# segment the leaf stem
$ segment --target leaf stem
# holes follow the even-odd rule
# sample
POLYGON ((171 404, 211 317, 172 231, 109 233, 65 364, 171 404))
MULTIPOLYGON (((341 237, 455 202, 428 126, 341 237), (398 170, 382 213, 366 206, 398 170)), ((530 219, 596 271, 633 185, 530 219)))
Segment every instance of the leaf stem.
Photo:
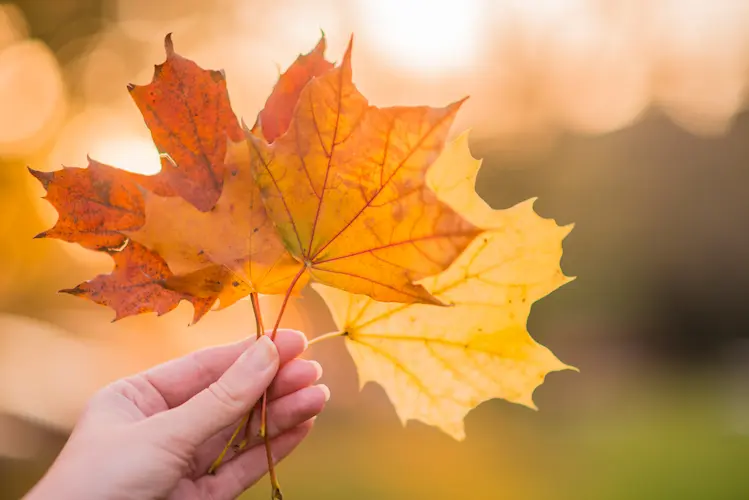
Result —
MULTIPOLYGON (((278 480, 275 473, 274 462, 272 454, 270 438, 267 431, 267 408, 268 404, 267 391, 263 394, 261 405, 261 418, 259 434, 264 440, 268 467, 272 488, 272 500, 282 500, 283 498, 278 480)), ((296 285, 306 269, 306 265, 302 265, 290 284, 285 294, 272 331, 270 335, 272 340, 274 340, 282 317, 284 313, 290 297, 296 285)), ((259 306, 259 302, 256 298, 253 302, 253 307, 256 311, 256 318, 261 318, 259 306)), ((262 320, 258 323, 262 326, 262 320)))
POLYGON ((252 410, 248 414, 243 417, 239 424, 236 428, 222 451, 209 468, 208 473, 209 475, 213 475, 218 468, 222 463, 224 458, 231 446, 234 441, 237 437, 240 431, 247 425, 248 425, 252 415, 252 410))
POLYGON ((271 339, 274 340, 283 315, 289 299, 293 290, 301 277, 307 269, 307 265, 302 265, 301 267, 291 282, 285 294, 283 301, 279 310, 275 324, 271 334, 271 339))
MULTIPOLYGON (((242 450, 247 444, 248 440, 247 436, 250 428, 255 407, 253 406, 248 413, 241 420, 222 451, 208 470, 208 474, 214 474, 217 469, 222 463, 228 451, 232 446, 242 429, 245 429, 245 435, 243 439, 235 448, 237 452, 242 450)), ((251 301, 256 324, 256 338, 260 338, 263 333, 258 297, 257 293, 252 292, 250 296, 251 301)))
POLYGON ((251 293, 250 297, 254 315, 256 323, 256 338, 259 339, 264 333, 264 328, 262 319, 262 315, 259 302, 259 298, 257 293, 251 293))
POLYGON ((271 496, 272 500, 283 500, 283 495, 276 475, 272 453, 270 437, 266 432, 264 438, 264 442, 269 473, 272 489, 271 496))
POLYGON ((348 336, 348 331, 335 331, 320 335, 308 341, 308 345, 312 345, 329 339, 348 336))
MULTIPOLYGON (((264 329, 258 294, 252 293, 250 297, 254 315, 256 322, 256 334, 258 340, 264 333, 264 329)), ((250 418, 246 423, 244 439, 238 444, 239 451, 240 450, 244 449, 248 443, 250 438, 252 418, 250 418)), ((254 406, 251 412, 255 410, 254 406)))
MULTIPOLYGON (((283 498, 278 480, 276 475, 269 436, 266 431, 267 421, 267 391, 263 394, 261 410, 261 425, 259 433, 263 440, 266 453, 268 468, 272 489, 272 499, 277 500, 282 500, 283 498)), ((265 334, 258 294, 254 293, 251 296, 251 301, 256 322, 257 339, 265 334)), ((246 422, 244 439, 239 444, 239 450, 243 449, 249 443, 251 427, 251 417, 246 422)))

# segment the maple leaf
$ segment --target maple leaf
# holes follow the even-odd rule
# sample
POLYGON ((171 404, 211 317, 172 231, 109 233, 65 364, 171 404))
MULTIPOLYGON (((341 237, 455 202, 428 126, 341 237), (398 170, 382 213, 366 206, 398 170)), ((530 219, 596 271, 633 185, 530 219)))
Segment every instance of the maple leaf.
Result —
POLYGON ((217 310, 223 309, 232 305, 249 294, 253 291, 247 283, 241 280, 231 271, 224 266, 214 265, 183 275, 176 275, 168 277, 160 283, 167 289, 180 292, 189 296, 205 299, 210 299, 210 308, 216 301, 220 304, 217 310))
POLYGON ((186 300, 192 303, 195 309, 193 323, 197 322, 205 313, 209 311, 219 296, 194 297, 167 289, 162 286, 163 281, 171 278, 172 274, 164 260, 155 253, 134 241, 129 241, 122 250, 106 252, 113 258, 115 266, 111 274, 101 275, 72 289, 61 290, 61 292, 75 295, 112 308, 116 312, 115 321, 129 316, 146 312, 156 312, 159 316, 175 309, 181 300, 186 300))
POLYGON ((136 229, 145 223, 144 201, 141 193, 131 173, 89 159, 88 168, 77 168, 65 167, 59 171, 43 172, 29 169, 30 173, 40 181, 47 192, 44 197, 60 214, 54 227, 37 235, 36 238, 49 237, 75 243, 94 250, 121 247, 126 239, 120 232, 136 229))
POLYGON ((505 210, 492 210, 474 192, 475 176, 481 163, 470 156, 465 133, 448 147, 430 172, 430 184, 441 198, 475 224, 487 228, 445 272, 420 282, 428 291, 451 306, 439 308, 423 304, 387 304, 332 288, 315 285, 332 311, 337 325, 346 335, 346 345, 357 366, 361 385, 374 380, 383 386, 403 423, 410 419, 416 419, 438 427, 457 439, 465 437, 463 419, 470 410, 485 400, 499 398, 533 407, 532 393, 549 372, 571 368, 558 360, 549 350, 535 342, 527 332, 526 323, 532 303, 570 280, 560 270, 562 241, 572 227, 559 227, 551 220, 541 218, 534 212, 532 199, 505 210))
POLYGON ((241 140, 243 135, 237 119, 231 108, 224 73, 220 71, 202 69, 196 63, 177 54, 174 49, 170 34, 165 39, 166 62, 156 65, 152 82, 143 86, 128 84, 128 91, 141 112, 155 144, 162 156, 162 170, 154 176, 140 176, 140 183, 152 191, 163 196, 180 196, 202 211, 209 211, 221 196, 224 178, 227 137, 235 141, 241 140))
MULTIPOLYGON (((296 260, 287 252, 265 210, 250 171, 248 142, 229 143, 225 162, 226 174, 222 194, 211 211, 203 213, 181 198, 145 194, 146 224, 137 230, 126 233, 132 238, 144 244, 161 255, 176 275, 189 274, 197 282, 191 282, 187 276, 169 281, 172 288, 186 293, 200 294, 202 290, 215 291, 216 284, 201 280, 203 275, 195 271, 214 264, 222 265, 235 273, 231 280, 240 279, 245 281, 247 293, 279 294, 285 292, 299 268, 296 260)), ((332 64, 324 59, 325 41, 324 36, 310 53, 299 56, 280 77, 258 118, 252 132, 263 136, 270 142, 286 131, 301 90, 313 78, 332 68, 332 64)), ((295 289, 299 291, 305 284, 306 280, 298 280, 295 289)))
MULTIPOLYGON (((272 222, 267 216, 251 174, 249 144, 243 141, 229 144, 226 161, 226 177, 221 197, 210 212, 201 212, 185 200, 177 197, 168 198, 146 193, 145 198, 146 223, 140 228, 125 234, 156 252, 164 259, 175 274, 193 273, 208 266, 221 265, 232 272, 247 285, 247 293, 279 294, 286 291, 300 266, 285 249, 278 236, 272 222)), ((173 279, 173 287, 187 293, 194 293, 199 290, 201 281, 191 284, 185 276, 178 286, 173 279)), ((304 281, 299 281, 296 288, 304 286, 304 281)), ((196 278, 202 279, 202 274, 192 274, 196 278)))
MULTIPOLYGON (((165 40, 167 60, 156 67, 153 81, 145 86, 128 86, 131 95, 141 111, 157 147, 162 153, 162 171, 154 176, 141 176, 90 160, 88 169, 65 169, 49 173, 30 171, 47 189, 46 199, 58 210, 59 217, 55 226, 37 237, 55 237, 97 250, 109 250, 121 269, 137 268, 145 263, 155 264, 156 260, 168 267, 163 276, 171 276, 170 264, 196 281, 191 284, 173 277, 170 282, 173 289, 158 293, 154 290, 166 282, 155 279, 147 291, 156 300, 154 305, 146 304, 141 311, 166 311, 166 305, 174 306, 183 298, 194 302, 196 322, 219 297, 222 307, 241 298, 238 294, 248 293, 246 282, 236 286, 229 259, 214 262, 204 258, 200 265, 185 268, 179 259, 169 260, 167 265, 154 249, 137 251, 144 242, 133 241, 127 252, 117 255, 111 252, 121 248, 147 224, 143 234, 147 237, 149 228, 158 227, 162 216, 168 224, 181 214, 190 213, 198 218, 214 206, 217 196, 224 192, 223 178, 237 176, 237 167, 226 173, 227 145, 232 137, 240 141, 244 135, 230 106, 223 73, 204 69, 175 53, 169 34, 165 40), (215 282, 205 278, 221 275, 228 288, 221 293, 215 291, 215 282), (163 199, 163 212, 153 209, 163 199), (228 267, 219 271, 212 267, 217 263, 228 267), (125 258, 142 259, 128 265, 125 258), (201 294, 190 297, 190 290, 201 294), (177 206, 181 211, 167 212, 177 206)), ((131 304, 126 308, 122 295, 129 290, 123 281, 129 277, 140 278, 139 274, 118 272, 117 267, 103 292, 87 289, 87 294, 74 289, 75 294, 115 307, 119 318, 140 310, 131 304), (94 300, 103 293, 106 300, 94 300)), ((244 205, 247 195, 234 189, 227 194, 234 197, 231 207, 244 205)), ((219 237, 243 227, 220 226, 219 237)), ((237 259, 246 252, 246 236, 242 235, 237 259)), ((175 238, 174 230, 161 233, 161 239, 175 238)), ((204 240, 218 231, 198 235, 204 240)), ((193 249, 188 246, 181 253, 188 253, 193 249)), ((251 179, 248 173, 243 179, 251 179)))
POLYGON ((255 177, 269 216, 274 222, 287 249, 316 281, 384 301, 439 303, 424 288, 412 281, 443 271, 481 231, 437 198, 425 184, 425 172, 439 154, 461 101, 443 108, 417 107, 378 108, 371 105, 352 83, 350 44, 341 65, 310 81, 301 92, 288 131, 269 145, 259 137, 249 136, 254 152, 252 161, 255 177))
POLYGON ((333 68, 333 64, 324 58, 326 43, 324 34, 314 49, 307 54, 300 55, 285 72, 281 75, 272 92, 258 116, 253 132, 265 138, 267 142, 271 143, 286 132, 293 116, 293 112, 302 91, 309 81, 325 73, 333 68))
MULTIPOLYGON (((352 83, 351 44, 338 68, 324 58, 325 36, 309 54, 300 55, 279 79, 251 131, 243 130, 231 109, 223 72, 206 70, 175 53, 170 35, 165 38, 166 61, 156 67, 151 84, 127 86, 160 152, 162 171, 152 176, 133 174, 90 160, 88 168, 45 173, 30 170, 47 190, 46 197, 60 213, 56 226, 38 235, 58 238, 108 253, 114 261, 114 270, 65 291, 113 308, 117 319, 144 312, 165 314, 185 299, 194 305, 194 323, 216 305, 224 309, 251 293, 258 335, 265 332, 257 294, 286 293, 271 334, 276 333, 289 297, 313 278, 342 330, 326 337, 342 335, 358 368, 361 385, 374 380, 383 385, 403 423, 414 418, 439 427, 456 438, 464 437, 464 415, 483 401, 498 397, 533 407, 532 393, 550 371, 571 369, 530 337, 526 325, 532 303, 570 280, 560 269, 562 242, 570 230, 535 214, 531 200, 506 210, 492 210, 473 190, 480 162, 471 158, 465 134, 445 148, 445 140, 462 100, 444 107, 372 107, 352 83)), ((274 498, 281 495, 273 467, 270 440, 265 442, 274 498)), ((261 433, 267 437, 267 393, 261 402, 261 433)), ((249 421, 250 414, 238 426, 225 451, 249 421)), ((221 464, 222 452, 210 470, 221 464)))

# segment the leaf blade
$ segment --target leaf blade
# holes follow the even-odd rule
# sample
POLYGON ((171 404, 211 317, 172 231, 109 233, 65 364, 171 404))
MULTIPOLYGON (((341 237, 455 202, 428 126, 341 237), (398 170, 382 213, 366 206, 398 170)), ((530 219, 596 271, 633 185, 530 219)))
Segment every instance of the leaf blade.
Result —
POLYGON ((540 218, 533 210, 532 200, 506 210, 492 210, 475 193, 473 188, 480 163, 470 156, 465 134, 448 146, 433 168, 433 188, 451 206, 464 209, 467 220, 487 223, 487 231, 473 241, 446 271, 420 282, 430 293, 451 306, 439 308, 424 304, 387 304, 332 288, 314 285, 330 308, 339 329, 346 332, 346 346, 357 366, 361 386, 373 380, 383 386, 402 422, 414 419, 436 426, 457 439, 465 437, 463 419, 468 412, 483 401, 497 397, 534 408, 532 393, 549 372, 571 368, 560 361, 546 348, 535 342, 528 333, 526 323, 532 303, 571 280, 561 272, 562 242, 571 227, 558 227, 554 221, 540 218))
POLYGON ((298 260, 308 266, 310 274, 318 281, 387 301, 439 303, 425 289, 412 282, 444 270, 481 231, 435 197, 426 185, 425 173, 440 152, 455 115, 463 100, 442 108, 418 107, 378 108, 370 105, 352 82, 350 45, 340 65, 308 83, 302 91, 288 132, 271 144, 253 136, 253 170, 270 218, 274 221, 289 252, 298 260))
POLYGON ((307 54, 301 55, 291 65, 279 78, 258 117, 253 132, 264 137, 267 142, 271 143, 286 132, 290 123, 301 92, 308 82, 333 68, 333 64, 325 59, 324 54, 326 46, 326 39, 324 34, 314 49, 307 54))
POLYGON ((107 306, 115 311, 115 321, 134 315, 153 311, 159 316, 175 309, 181 300, 186 300, 192 303, 194 307, 193 323, 197 322, 215 303, 216 297, 203 298, 190 296, 164 288, 162 282, 173 276, 165 262, 155 253, 134 241, 130 241, 121 251, 108 252, 113 259, 115 266, 112 273, 100 275, 71 289, 61 290, 61 292, 84 298, 99 304, 107 306))
POLYGON ((120 231, 137 229, 145 223, 145 217, 143 197, 131 174, 89 158, 88 168, 74 168, 68 167, 52 172, 40 172, 29 168, 30 173, 40 181, 47 192, 44 198, 58 211, 58 220, 52 228, 41 233, 36 237, 49 237, 79 244, 87 248, 96 250, 120 247, 126 241, 120 231))
MULTIPOLYGON (((130 237, 157 252, 164 258, 176 275, 188 275, 213 265, 223 266, 242 280, 252 292, 267 294, 284 293, 299 268, 299 263, 286 251, 266 213, 250 171, 248 142, 229 143, 227 149, 225 182, 221 196, 211 211, 202 213, 184 199, 177 197, 167 198, 152 194, 145 194, 146 222, 139 230, 126 233, 130 237)), ((201 274, 193 274, 196 279, 202 279, 201 274)))
POLYGON ((222 193, 224 175, 224 161, 227 139, 240 140, 242 135, 239 123, 231 108, 223 72, 203 69, 192 61, 175 53, 170 33, 165 39, 166 61, 155 67, 153 80, 147 85, 128 85, 128 91, 141 112, 159 152, 169 156, 162 159, 162 170, 154 176, 140 176, 140 182, 150 190, 164 196, 180 196, 202 211, 210 211, 222 193))

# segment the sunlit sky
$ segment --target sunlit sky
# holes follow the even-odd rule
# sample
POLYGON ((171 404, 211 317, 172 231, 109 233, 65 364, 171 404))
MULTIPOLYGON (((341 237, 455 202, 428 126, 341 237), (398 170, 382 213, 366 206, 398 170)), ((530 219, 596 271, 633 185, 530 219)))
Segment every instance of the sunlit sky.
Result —
POLYGON ((483 0, 464 0, 460 3, 442 0, 415 0, 405 2, 401 0, 381 0, 377 1, 357 0, 356 17, 361 26, 361 34, 367 43, 378 48, 387 59, 400 67, 425 73, 459 69, 470 65, 475 59, 482 37, 481 17, 488 4, 483 0))
POLYGON ((501 2, 486 0, 320 0, 316 2, 289 0, 263 4, 227 0, 220 9, 195 0, 177 4, 135 0, 117 2, 114 21, 88 42, 88 50, 62 68, 46 45, 30 38, 22 12, 9 4, 0 7, 0 107, 6 110, 0 118, 0 155, 30 157, 41 169, 85 164, 86 155, 136 172, 151 173, 159 169, 158 154, 124 85, 148 82, 154 65, 164 59, 162 41, 165 32, 173 31, 177 50, 205 67, 226 69, 234 111, 251 123, 278 75, 300 52, 308 52, 324 29, 329 41, 328 58, 338 61, 351 34, 355 37, 354 80, 375 105, 444 104, 471 95, 459 117, 455 129, 471 127, 475 136, 515 148, 538 147, 542 138, 567 130, 597 134, 628 126, 654 106, 695 134, 722 134, 745 103, 749 61, 749 3, 742 0, 631 2, 600 0, 509 0, 501 2))
POLYGON ((152 142, 146 139, 128 136, 120 138, 108 138, 95 143, 91 148, 90 156, 103 163, 114 165, 126 170, 148 175, 156 174, 160 171, 161 167, 157 150, 152 142))

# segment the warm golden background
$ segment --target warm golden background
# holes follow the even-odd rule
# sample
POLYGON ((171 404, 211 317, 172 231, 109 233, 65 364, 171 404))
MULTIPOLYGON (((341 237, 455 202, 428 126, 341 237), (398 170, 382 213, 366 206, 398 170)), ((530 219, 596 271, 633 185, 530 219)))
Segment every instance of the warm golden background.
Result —
MULTIPOLYGON (((496 208, 537 196, 540 214, 577 226, 565 243, 564 271, 579 278, 534 306, 529 328, 534 337, 582 372, 553 373, 535 394, 540 413, 495 400, 469 414, 464 444, 417 423, 402 429, 381 388, 370 386, 358 394, 354 367, 338 340, 312 348, 311 354, 322 361, 334 397, 311 438, 279 470, 286 495, 294 499, 469 499, 474 500, 749 499, 749 114, 746 110, 749 73, 749 0, 96 0, 29 0, 0 4, 0 498, 17 499, 39 478, 61 447, 87 396, 109 381, 198 348, 243 337, 254 329, 249 304, 240 304, 187 328, 191 313, 187 303, 165 317, 142 316, 111 324, 112 311, 57 292, 111 268, 108 258, 66 243, 31 238, 54 222, 56 212, 39 198, 43 191, 24 166, 45 170, 85 165, 87 154, 105 163, 146 173, 158 169, 157 153, 125 85, 150 81, 153 63, 163 62, 163 36, 173 31, 177 50, 207 68, 225 68, 235 112, 251 124, 279 74, 298 54, 312 48, 322 28, 329 38, 329 57, 338 60, 351 33, 355 33, 354 80, 374 104, 445 104, 470 93, 455 130, 471 127, 474 154, 485 159, 477 190, 496 208)), ((320 299, 311 291, 296 303, 284 323, 316 335, 334 327, 320 299)), ((245 498, 267 499, 269 486, 263 481, 245 498)), ((279 304, 270 298, 264 306, 271 316, 279 304)))

